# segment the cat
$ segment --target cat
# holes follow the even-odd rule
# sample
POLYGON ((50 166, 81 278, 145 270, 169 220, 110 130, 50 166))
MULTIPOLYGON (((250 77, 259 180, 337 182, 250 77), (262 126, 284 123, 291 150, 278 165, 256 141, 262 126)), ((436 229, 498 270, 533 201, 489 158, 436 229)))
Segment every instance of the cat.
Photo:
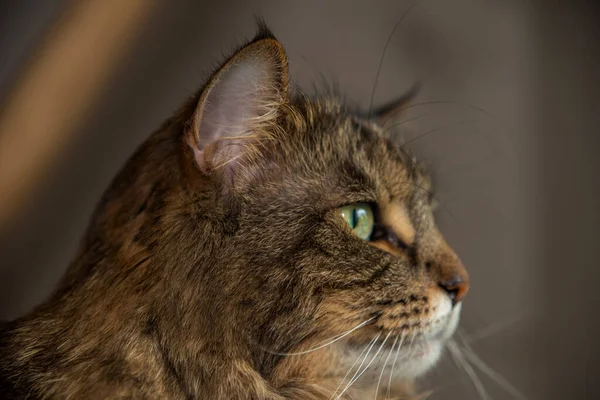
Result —
POLYGON ((311 97, 291 88, 284 48, 261 22, 256 37, 233 53, 199 91, 138 148, 101 198, 75 258, 52 296, 28 315, 5 324, 0 340, 0 390, 3 398, 315 399, 414 396, 414 380, 433 367, 458 323, 462 301, 469 288, 467 270, 436 228, 432 208, 432 184, 423 166, 392 139, 380 122, 402 108, 403 100, 384 107, 368 119, 355 114, 332 96, 311 97))

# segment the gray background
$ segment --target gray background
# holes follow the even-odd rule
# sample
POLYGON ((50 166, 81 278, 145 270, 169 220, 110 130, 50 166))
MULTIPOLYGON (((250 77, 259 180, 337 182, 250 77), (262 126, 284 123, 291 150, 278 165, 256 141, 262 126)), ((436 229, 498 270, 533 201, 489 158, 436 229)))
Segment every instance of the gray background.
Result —
MULTIPOLYGON (((410 146, 432 167, 438 186, 440 227, 468 267, 473 287, 465 303, 462 327, 472 337, 475 352, 530 399, 600 398, 596 378, 597 295, 598 267, 595 254, 599 229, 597 166, 598 48, 594 9, 583 2, 565 2, 560 6, 542 2, 507 0, 426 0, 418 2, 402 23, 390 42, 377 86, 375 104, 381 104, 405 90, 417 79, 425 84, 416 102, 447 101, 451 103, 413 107, 405 118, 429 113, 411 124, 416 133, 442 128, 413 142, 410 146)), ((95 204, 115 173, 142 140, 199 86, 215 61, 254 32, 254 15, 262 15, 288 52, 293 80, 308 92, 321 74, 337 82, 350 103, 367 110, 380 58, 389 33, 411 2, 405 1, 222 1, 210 4, 200 1, 163 2, 115 78, 102 94, 103 100, 32 197, 13 226, 0 234, 0 318, 14 318, 28 311, 51 291, 74 253, 95 204)), ((0 19, 0 93, 3 97, 48 26, 61 11, 61 2, 4 2, 0 19)), ((479 399, 466 373, 446 360, 431 374, 423 386, 435 389, 434 399, 479 399)), ((488 392, 495 399, 516 398, 478 371, 488 392)))

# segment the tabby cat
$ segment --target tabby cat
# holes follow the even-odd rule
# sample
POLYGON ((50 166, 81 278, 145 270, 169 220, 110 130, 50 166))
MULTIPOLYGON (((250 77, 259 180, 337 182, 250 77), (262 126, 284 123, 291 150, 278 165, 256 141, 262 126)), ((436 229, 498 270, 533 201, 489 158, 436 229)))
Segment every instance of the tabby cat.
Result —
POLYGON ((412 382, 435 364, 458 322, 462 299, 468 291, 468 277, 461 262, 436 228, 432 212, 431 182, 418 162, 389 137, 379 121, 397 106, 369 118, 360 117, 332 97, 311 98, 289 88, 287 60, 282 46, 262 24, 256 37, 229 57, 197 94, 143 143, 106 191, 92 219, 80 249, 54 294, 29 315, 4 325, 0 343, 0 389, 3 398, 35 398, 284 399, 406 398, 415 394, 412 382))

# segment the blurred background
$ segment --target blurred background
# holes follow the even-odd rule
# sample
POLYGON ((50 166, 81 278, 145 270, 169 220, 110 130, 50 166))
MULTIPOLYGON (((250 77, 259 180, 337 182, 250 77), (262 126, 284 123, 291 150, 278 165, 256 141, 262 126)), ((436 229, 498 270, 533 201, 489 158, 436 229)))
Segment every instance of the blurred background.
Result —
POLYGON ((107 185, 134 149, 200 85, 223 55, 255 33, 254 16, 262 16, 288 51, 293 81, 307 92, 323 77, 336 83, 351 105, 368 111, 375 86, 374 105, 383 104, 419 81, 424 84, 415 104, 400 120, 411 120, 410 147, 431 166, 437 185, 437 196, 443 204, 438 213, 440 228, 468 267, 473 288, 464 305, 460 342, 471 350, 457 366, 448 354, 422 385, 435 391, 433 399, 600 399, 600 390, 595 381, 598 370, 598 271, 597 240, 600 234, 597 125, 600 101, 600 46, 594 2, 556 2, 528 0, 418 0, 390 38, 377 82, 378 66, 390 34, 412 2, 403 0, 353 1, 220 1, 98 0, 66 2, 62 1, 0 1, 0 319, 12 319, 27 313, 50 293, 73 256, 94 207, 107 185))

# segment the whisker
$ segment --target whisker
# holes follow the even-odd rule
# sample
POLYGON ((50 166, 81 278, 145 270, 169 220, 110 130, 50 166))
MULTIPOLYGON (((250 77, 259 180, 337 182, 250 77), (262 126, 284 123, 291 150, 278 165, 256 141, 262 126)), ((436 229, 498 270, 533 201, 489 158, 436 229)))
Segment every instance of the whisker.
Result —
POLYGON ((507 131, 511 131, 515 132, 513 128, 504 123, 500 123, 501 119, 497 116, 491 113, 485 109, 472 104, 466 102, 446 100, 434 100, 432 101, 424 101, 410 104, 402 108, 401 112, 413 108, 420 107, 428 105, 455 105, 472 109, 486 116, 499 127, 500 127, 507 131))
MULTIPOLYGON (((524 395, 505 378, 499 373, 493 369, 478 356, 474 351, 471 346, 462 339, 464 347, 463 350, 464 356, 474 365, 496 382, 499 386, 518 400, 527 400, 527 397, 524 395)), ((459 337, 462 336, 459 332, 459 337)))
POLYGON ((414 331, 410 342, 408 351, 409 357, 411 357, 413 353, 413 347, 415 336, 416 338, 417 331, 414 331))
POLYGON ((434 195, 433 197, 442 207, 447 214, 461 227, 463 227, 459 219, 452 213, 450 209, 445 202, 440 201, 438 197, 434 195))
MULTIPOLYGON (((357 370, 350 380, 349 382, 352 382, 357 375, 358 375, 361 370, 361 369, 369 355, 374 345, 381 335, 381 333, 380 333, 369 343, 371 343, 365 356, 362 361, 357 370)), ((340 398, 341 396, 347 388, 349 386, 346 386, 344 390, 336 399, 336 400, 340 398)))
POLYGON ((396 336, 393 343, 391 348, 382 367, 382 368, 378 381, 375 392, 375 400, 377 399, 378 392, 381 381, 382 378, 386 367, 390 357, 393 352, 398 340, 398 336, 396 336))
POLYGON ((351 380, 340 394, 336 399, 339 400, 344 393, 365 373, 372 364, 379 354, 390 336, 392 332, 390 331, 371 360, 366 366, 356 377, 351 380))
MULTIPOLYGON (((366 346, 363 350, 357 357, 355 361, 350 368, 346 374, 342 379, 330 398, 331 399, 333 398, 344 382, 348 376, 352 371, 359 360, 366 351, 372 347, 380 335, 379 335, 374 338, 368 343, 372 346, 370 347, 366 346)), ((363 364, 367 357, 368 357, 368 352, 363 359, 363 362, 359 366, 357 372, 363 364)))
POLYGON ((461 334, 463 343, 473 343, 487 337, 495 334, 516 324, 526 316, 529 312, 529 310, 526 310, 519 313, 511 313, 506 317, 494 322, 483 328, 470 334, 464 333, 461 334))
MULTIPOLYGON (((412 103, 403 107, 397 111, 400 113, 413 108, 431 105, 454 105, 464 107, 476 111, 487 118, 495 127, 500 129, 504 133, 512 133, 516 131, 513 127, 511 127, 506 124, 501 122, 501 119, 497 116, 482 108, 472 104, 458 101, 441 100, 439 101, 425 101, 417 103, 412 103)), ((513 159, 515 156, 515 150, 509 145, 504 144, 501 148, 501 152, 513 159)), ((487 139, 491 143, 495 142, 490 134, 485 130, 480 131, 487 139)))
POLYGON ((491 400, 491 398, 485 389, 481 381, 471 366, 466 360, 457 344, 454 340, 448 340, 447 346, 453 359, 457 365, 462 367, 466 372, 479 395, 483 400, 491 400))
POLYGON ((282 356, 295 356, 307 354, 318 350, 328 346, 336 342, 345 337, 364 326, 378 317, 375 316, 363 322, 357 326, 342 334, 334 336, 332 341, 330 337, 325 343, 321 344, 314 348, 300 352, 286 353, 273 352, 265 349, 265 351, 271 354, 282 356))
POLYGON ((419 139, 421 139, 427 136, 446 128, 458 126, 473 123, 473 121, 465 120, 461 120, 456 122, 447 124, 441 126, 427 131, 422 133, 411 139, 403 143, 402 143, 401 147, 406 146, 414 142, 419 139))
POLYGON ((418 1, 414 1, 406 10, 398 21, 388 37, 386 42, 379 62, 371 97, 368 115, 370 119, 372 116, 373 105, 377 86, 381 71, 388 46, 396 31, 399 27, 401 23, 418 1))
POLYGON ((390 397, 391 388, 391 384, 393 375, 394 368, 399 355, 403 343, 406 336, 406 332, 402 332, 400 340, 392 365, 388 382, 387 393, 386 397, 390 397))
POLYGON ((418 120, 422 118, 431 114, 430 112, 425 112, 427 113, 420 114, 416 116, 409 118, 403 120, 393 124, 393 125, 384 128, 383 133, 386 133, 396 127, 413 121, 418 120))

